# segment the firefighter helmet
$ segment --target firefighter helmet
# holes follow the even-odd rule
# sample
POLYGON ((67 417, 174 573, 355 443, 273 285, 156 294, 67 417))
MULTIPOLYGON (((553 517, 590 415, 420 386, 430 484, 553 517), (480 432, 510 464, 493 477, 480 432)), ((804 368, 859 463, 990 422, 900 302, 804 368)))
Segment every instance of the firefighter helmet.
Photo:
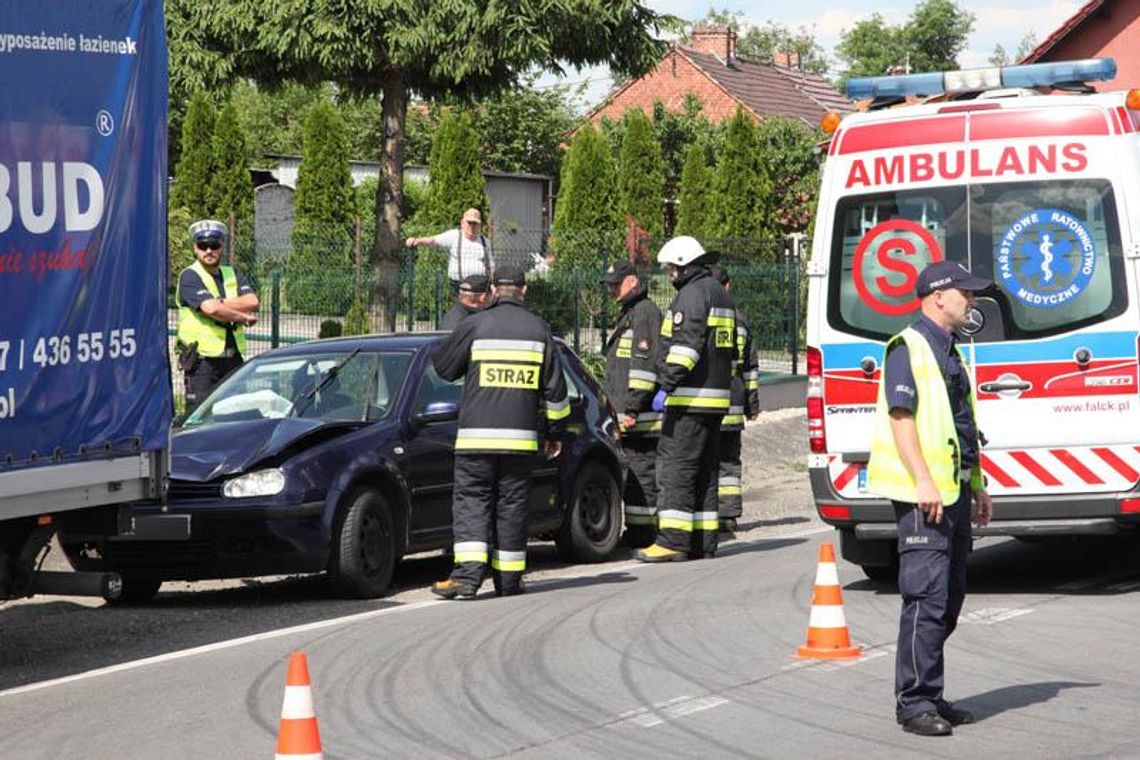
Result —
POLYGON ((657 259, 660 264, 672 264, 678 266, 686 266, 695 262, 707 254, 698 240, 690 236, 683 235, 672 238, 664 244, 658 253, 657 259))

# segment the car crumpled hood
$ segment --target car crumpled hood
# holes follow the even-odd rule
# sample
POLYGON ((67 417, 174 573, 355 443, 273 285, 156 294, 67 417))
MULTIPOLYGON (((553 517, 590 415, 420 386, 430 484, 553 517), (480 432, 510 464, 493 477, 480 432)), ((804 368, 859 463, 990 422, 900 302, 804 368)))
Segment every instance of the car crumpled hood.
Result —
POLYGON ((211 424, 201 428, 185 429, 175 434, 172 441, 171 474, 174 479, 204 482, 221 476, 237 474, 247 470, 258 462, 279 453, 294 442, 318 429, 332 424, 344 427, 346 432, 356 426, 311 419, 284 418, 211 424))

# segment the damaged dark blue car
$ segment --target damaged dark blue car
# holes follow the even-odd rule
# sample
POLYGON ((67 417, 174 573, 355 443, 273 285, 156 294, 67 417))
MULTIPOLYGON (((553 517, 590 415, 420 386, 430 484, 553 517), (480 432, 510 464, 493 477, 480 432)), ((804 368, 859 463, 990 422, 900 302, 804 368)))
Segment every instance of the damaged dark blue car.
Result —
MULTIPOLYGON (((136 603, 154 597, 163 581, 327 572, 336 594, 367 599, 385 594, 402 555, 451 546, 452 457, 463 384, 442 380, 431 366, 430 353, 444 335, 436 333, 357 337, 311 342, 273 350, 251 360, 224 381, 172 436, 172 468, 167 504, 140 502, 121 505, 115 526, 88 522, 81 512, 60 527, 60 544, 75 569, 119 572, 123 579, 123 600, 136 603)), ((603 560, 616 548, 621 530, 621 455, 611 411, 598 385, 571 349, 557 342, 571 403, 561 455, 552 461, 536 454, 529 508, 531 535, 553 537, 564 560, 584 562, 603 560)))

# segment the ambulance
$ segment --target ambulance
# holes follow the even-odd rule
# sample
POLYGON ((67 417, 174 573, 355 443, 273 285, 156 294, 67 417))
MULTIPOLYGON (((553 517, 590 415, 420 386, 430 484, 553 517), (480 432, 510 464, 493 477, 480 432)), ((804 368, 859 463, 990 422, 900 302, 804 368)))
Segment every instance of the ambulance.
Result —
POLYGON ((974 533, 1029 538, 1113 533, 1140 527, 1140 289, 1140 90, 1098 93, 1087 83, 1113 79, 1117 68, 1112 58, 851 80, 848 96, 872 103, 867 111, 824 120, 830 132, 808 274, 807 339, 809 470, 815 504, 822 519, 839 530, 842 555, 874 578, 889 578, 897 564, 895 519, 889 502, 868 492, 866 470, 886 340, 914 321, 920 310, 914 287, 918 274, 928 263, 950 259, 995 284, 979 294, 958 339, 971 376, 983 445, 980 464, 995 504, 993 524, 974 533))

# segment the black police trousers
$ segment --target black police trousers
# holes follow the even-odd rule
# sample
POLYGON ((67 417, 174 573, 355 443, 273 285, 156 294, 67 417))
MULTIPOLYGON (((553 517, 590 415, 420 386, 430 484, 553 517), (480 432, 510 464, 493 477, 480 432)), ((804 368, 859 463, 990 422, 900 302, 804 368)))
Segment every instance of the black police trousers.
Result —
POLYGON ((718 514, 721 519, 734 519, 742 516, 742 476, 741 443, 742 434, 739 430, 720 432, 718 494, 718 514))
POLYGON ((944 677, 944 644, 956 627, 966 594, 966 562, 972 546, 971 519, 971 493, 968 483, 962 483, 958 502, 944 507, 941 523, 935 524, 914 504, 893 501, 898 526, 900 561, 898 586, 902 601, 896 659, 896 716, 900 723, 922 713, 936 710, 936 703, 943 697, 944 677))
POLYGON ((713 556, 717 548, 718 517, 717 510, 717 492, 721 415, 698 413, 684 413, 667 409, 657 450, 658 524, 657 545, 688 554, 692 557, 713 556))
POLYGON ((455 565, 450 577, 453 581, 472 584, 477 588, 484 579, 489 564, 503 590, 516 589, 525 569, 528 532, 528 516, 527 505, 534 462, 533 456, 524 454, 456 454, 454 469, 453 526, 455 565))
POLYGON ((243 364, 242 356, 236 354, 232 356, 210 357, 200 357, 195 360, 192 365, 184 369, 185 401, 184 413, 188 414, 196 409, 230 372, 243 364))
POLYGON ((622 445, 626 455, 628 466, 623 491, 625 534, 626 544, 632 547, 643 547, 653 543, 657 530, 657 495, 656 470, 658 441, 655 437, 639 436, 630 436, 622 439, 622 445))

